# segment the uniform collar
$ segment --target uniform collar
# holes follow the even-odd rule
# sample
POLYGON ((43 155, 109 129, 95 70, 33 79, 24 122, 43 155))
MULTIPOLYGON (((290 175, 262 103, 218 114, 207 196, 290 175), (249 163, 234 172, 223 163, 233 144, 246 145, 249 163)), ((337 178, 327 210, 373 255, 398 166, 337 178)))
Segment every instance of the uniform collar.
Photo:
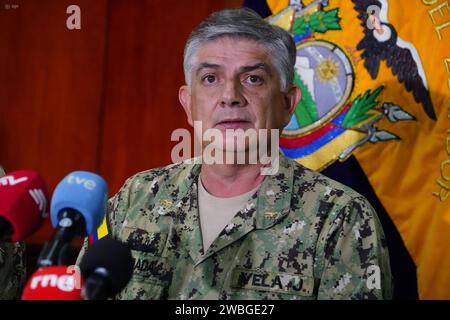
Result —
POLYGON ((236 215, 207 251, 204 253, 200 225, 198 207, 198 187, 201 165, 192 161, 185 163, 178 174, 171 176, 161 187, 160 191, 155 199, 158 214, 170 214, 176 222, 177 233, 194 261, 197 265, 216 252, 235 242, 254 229, 267 229, 276 224, 289 213, 292 192, 294 167, 293 162, 280 153, 278 170, 275 174, 266 176, 258 191, 236 215))

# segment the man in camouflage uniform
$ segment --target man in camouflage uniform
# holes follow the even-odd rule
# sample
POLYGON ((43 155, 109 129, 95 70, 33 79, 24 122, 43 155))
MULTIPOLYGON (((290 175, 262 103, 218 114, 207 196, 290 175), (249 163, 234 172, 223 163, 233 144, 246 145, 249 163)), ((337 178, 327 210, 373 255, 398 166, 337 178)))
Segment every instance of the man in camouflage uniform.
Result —
MULTIPOLYGON (((0 242, 0 299, 4 300, 7 299, 16 299, 20 298, 22 289, 26 280, 25 253, 25 245, 23 242, 11 243, 0 242)), ((0 167, 0 177, 4 175, 5 173, 2 167, 0 167)))
MULTIPOLYGON (((278 171, 274 175, 260 176, 261 164, 198 164, 187 161, 139 173, 128 179, 117 194, 110 200, 107 217, 110 236, 130 245, 134 262, 134 273, 127 287, 116 297, 120 299, 389 299, 391 295, 391 275, 385 238, 376 214, 365 198, 349 188, 318 173, 311 171, 280 154, 278 171), (224 226, 209 246, 205 246, 206 227, 202 225, 201 187, 217 199, 232 198, 251 191, 250 196, 224 226)), ((291 85, 296 53, 294 43, 288 32, 268 24, 247 10, 226 10, 211 15, 191 35, 186 45, 184 66, 187 85, 180 88, 180 100, 187 114, 189 123, 200 120, 205 128, 280 129, 286 126, 300 98, 300 90, 291 85)))

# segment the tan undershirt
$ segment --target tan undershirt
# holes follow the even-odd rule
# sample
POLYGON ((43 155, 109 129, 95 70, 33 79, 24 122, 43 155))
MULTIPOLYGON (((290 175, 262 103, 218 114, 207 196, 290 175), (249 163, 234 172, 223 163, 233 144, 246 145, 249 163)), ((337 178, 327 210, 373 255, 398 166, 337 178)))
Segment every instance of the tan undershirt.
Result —
POLYGON ((241 210, 254 193, 258 190, 259 186, 250 191, 238 196, 227 198, 216 197, 210 194, 204 187, 200 179, 198 192, 200 224, 203 243, 204 253, 206 251, 224 228, 232 219, 239 210, 241 210))

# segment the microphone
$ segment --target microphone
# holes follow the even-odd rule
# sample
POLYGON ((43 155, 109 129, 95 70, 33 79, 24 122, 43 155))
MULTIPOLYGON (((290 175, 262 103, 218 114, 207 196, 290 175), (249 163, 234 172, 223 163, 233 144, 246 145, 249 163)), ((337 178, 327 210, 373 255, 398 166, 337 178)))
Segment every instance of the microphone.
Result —
POLYGON ((48 215, 47 206, 49 197, 46 185, 44 181, 37 172, 29 170, 22 170, 13 172, 0 178, 0 241, 14 242, 23 240, 32 234, 39 228, 43 221, 48 215))
POLYGON ((53 265, 61 265, 65 264, 64 260, 71 241, 76 237, 85 237, 90 234, 94 233, 101 224, 106 210, 107 196, 108 192, 106 183, 103 178, 93 173, 82 171, 75 171, 66 176, 57 186, 55 189, 51 203, 51 220, 53 225, 56 229, 51 240, 45 245, 38 259, 38 267, 47 267, 53 265))
POLYGON ((52 266, 38 269, 30 278, 27 283, 22 294, 22 300, 82 300, 81 291, 84 282, 79 269, 77 266, 52 266))
POLYGON ((112 296, 120 292, 128 284, 133 272, 133 262, 130 249, 127 245, 117 240, 109 238, 102 238, 93 245, 89 247, 80 264, 81 273, 86 280, 82 294, 86 300, 102 300, 112 296))

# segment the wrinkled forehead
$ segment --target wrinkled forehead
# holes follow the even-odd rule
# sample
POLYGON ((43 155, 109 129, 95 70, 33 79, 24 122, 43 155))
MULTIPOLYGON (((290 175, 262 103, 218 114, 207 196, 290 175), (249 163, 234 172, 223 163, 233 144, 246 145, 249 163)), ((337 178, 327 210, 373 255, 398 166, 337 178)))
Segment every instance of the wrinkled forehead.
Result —
POLYGON ((248 65, 254 65, 259 63, 266 64, 269 68, 273 69, 272 55, 269 49, 263 44, 249 37, 237 35, 224 35, 205 41, 198 46, 192 57, 191 64, 192 67, 191 72, 196 72, 200 66, 207 64, 216 64, 233 67, 238 67, 248 65))

